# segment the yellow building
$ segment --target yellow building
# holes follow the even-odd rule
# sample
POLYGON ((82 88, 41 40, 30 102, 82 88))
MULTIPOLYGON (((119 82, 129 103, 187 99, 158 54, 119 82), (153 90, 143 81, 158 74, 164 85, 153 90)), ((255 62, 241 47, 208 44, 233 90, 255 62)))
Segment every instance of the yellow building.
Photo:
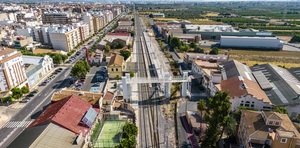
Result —
POLYGON ((254 111, 246 110, 242 110, 242 113, 238 132, 239 142, 244 148, 259 147, 264 148, 262 147, 279 148, 300 148, 300 136, 298 131, 291 120, 289 118, 287 114, 282 114, 275 112, 254 111))
POLYGON ((118 78, 116 77, 121 78, 123 76, 124 62, 124 57, 120 55, 114 53, 110 55, 112 56, 111 57, 109 63, 107 67, 109 78, 118 78))

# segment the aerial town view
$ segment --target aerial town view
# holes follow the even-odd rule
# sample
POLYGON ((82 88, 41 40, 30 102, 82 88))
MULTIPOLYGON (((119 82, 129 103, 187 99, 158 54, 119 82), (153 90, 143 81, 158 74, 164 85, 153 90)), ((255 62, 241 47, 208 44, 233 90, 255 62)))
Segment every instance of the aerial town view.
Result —
POLYGON ((300 0, 125 0, 73 0, 67 1, 53 0, 0 0, 0 148, 214 148, 300 148, 300 0))

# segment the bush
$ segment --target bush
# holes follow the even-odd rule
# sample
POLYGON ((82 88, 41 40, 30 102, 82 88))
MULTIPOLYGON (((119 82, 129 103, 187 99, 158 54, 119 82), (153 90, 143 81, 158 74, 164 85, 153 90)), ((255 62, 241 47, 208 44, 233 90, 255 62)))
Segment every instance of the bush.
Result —
POLYGON ((212 55, 217 55, 218 53, 218 48, 214 47, 215 48, 211 48, 213 49, 208 53, 212 55))

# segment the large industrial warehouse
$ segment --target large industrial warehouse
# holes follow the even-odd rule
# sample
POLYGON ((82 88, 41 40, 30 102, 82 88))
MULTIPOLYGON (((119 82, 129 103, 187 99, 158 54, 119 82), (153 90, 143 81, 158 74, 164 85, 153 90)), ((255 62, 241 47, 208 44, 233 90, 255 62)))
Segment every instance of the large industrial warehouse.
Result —
POLYGON ((221 36, 220 43, 220 47, 231 48, 240 48, 257 49, 276 50, 281 50, 283 47, 283 42, 279 39, 276 37, 258 37, 240 36, 221 36))

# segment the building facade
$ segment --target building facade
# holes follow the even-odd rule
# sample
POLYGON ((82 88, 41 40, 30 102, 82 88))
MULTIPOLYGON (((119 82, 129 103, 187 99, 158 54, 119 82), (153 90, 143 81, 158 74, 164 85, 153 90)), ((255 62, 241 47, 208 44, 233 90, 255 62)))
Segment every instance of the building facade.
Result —
POLYGON ((119 77, 120 79, 123 75, 124 60, 123 56, 119 55, 114 53, 115 54, 112 54, 108 65, 107 67, 109 78, 114 78, 119 77))
POLYGON ((79 28, 71 28, 67 27, 69 28, 64 28, 51 32, 50 35, 51 42, 54 49, 61 50, 66 52, 70 52, 72 50, 81 42, 79 28))
POLYGON ((49 73, 54 67, 52 58, 50 56, 46 55, 44 57, 28 56, 24 56, 24 55, 22 56, 25 67, 26 73, 28 80, 29 87, 33 87, 41 78, 49 73))
POLYGON ((46 13, 42 15, 42 20, 43 24, 68 24, 70 23, 67 14, 61 13, 46 13))
POLYGON ((28 87, 26 74, 25 71, 24 64, 22 58, 22 54, 14 49, 6 48, 1 48, 0 51, 0 92, 3 92, 11 90, 14 87, 22 86, 26 86, 28 87))

